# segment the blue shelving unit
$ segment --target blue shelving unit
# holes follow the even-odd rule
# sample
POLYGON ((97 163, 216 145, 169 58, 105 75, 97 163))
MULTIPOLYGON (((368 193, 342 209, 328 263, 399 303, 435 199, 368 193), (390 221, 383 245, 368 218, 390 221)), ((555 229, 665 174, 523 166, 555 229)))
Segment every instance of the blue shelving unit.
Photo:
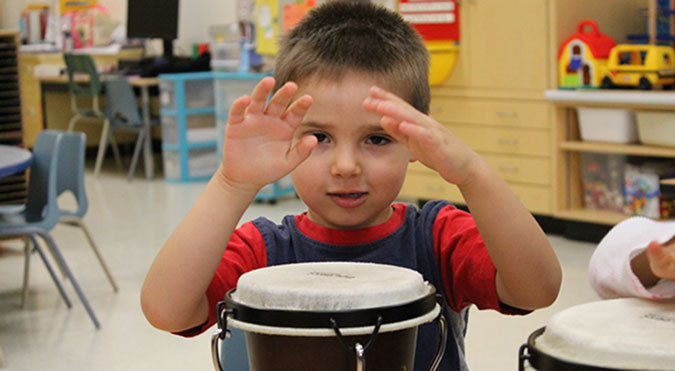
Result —
MULTIPOLYGON (((272 74, 261 74, 225 72, 213 72, 215 95, 215 109, 217 133, 218 153, 222 159, 224 137, 228 113, 231 105, 234 100, 243 95, 250 95, 253 89, 262 78, 272 74)), ((290 179, 286 178, 266 186, 256 197, 256 201, 265 201, 274 203, 277 198, 289 194, 296 193, 290 179)))
POLYGON ((215 125, 215 104, 212 72, 198 72, 194 73, 164 74, 159 76, 162 126, 164 168, 165 180, 171 182, 203 181, 208 180, 217 169, 221 158, 217 149, 217 131, 215 125))

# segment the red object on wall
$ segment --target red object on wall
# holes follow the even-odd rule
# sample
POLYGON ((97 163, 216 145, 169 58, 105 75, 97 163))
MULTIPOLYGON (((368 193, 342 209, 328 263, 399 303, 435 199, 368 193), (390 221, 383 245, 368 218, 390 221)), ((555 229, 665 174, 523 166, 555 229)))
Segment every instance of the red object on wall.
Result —
POLYGON ((459 8, 456 0, 400 0, 399 7, 399 12, 403 17, 407 21, 419 32, 423 39, 427 41, 436 40, 450 40, 459 41, 459 8))

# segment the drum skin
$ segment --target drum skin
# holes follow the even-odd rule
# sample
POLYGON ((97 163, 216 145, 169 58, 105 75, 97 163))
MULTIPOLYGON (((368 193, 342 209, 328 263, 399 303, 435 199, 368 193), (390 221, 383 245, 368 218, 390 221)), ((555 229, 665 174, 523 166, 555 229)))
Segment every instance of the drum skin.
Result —
MULTIPOLYGON (((303 371, 310 370, 337 371, 356 370, 356 361, 355 354, 348 352, 336 337, 312 337, 269 335, 250 332, 245 335, 249 353, 249 360, 251 371, 303 371)), ((398 331, 378 334, 376 339, 365 353, 366 357, 366 369, 383 370, 413 370, 417 335, 417 327, 398 331)), ((346 343, 352 345, 356 343, 366 344, 370 336, 345 336, 346 343)))
POLYGON ((548 354, 540 350, 536 346, 536 339, 544 333, 546 327, 542 327, 531 334, 528 339, 527 344, 521 347, 521 353, 519 356, 520 366, 519 370, 524 371, 524 362, 526 359, 533 368, 538 371, 640 371, 638 370, 633 370, 609 368, 599 367, 581 364, 560 359, 554 356, 548 354), (527 354, 523 354, 524 350, 527 350, 527 354))

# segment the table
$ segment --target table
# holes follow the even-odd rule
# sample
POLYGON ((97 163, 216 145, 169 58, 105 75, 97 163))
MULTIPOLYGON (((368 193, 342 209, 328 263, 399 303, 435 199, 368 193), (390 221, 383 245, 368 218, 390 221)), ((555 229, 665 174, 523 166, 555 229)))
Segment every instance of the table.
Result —
POLYGON ((0 144, 0 178, 22 172, 24 170, 29 167, 32 161, 32 153, 25 149, 15 146, 0 144))
MULTIPOLYGON (((129 81, 132 86, 140 90, 142 115, 143 123, 145 127, 146 133, 151 133, 151 128, 150 95, 149 91, 151 87, 155 87, 159 85, 159 80, 155 77, 151 78, 133 77, 129 76, 129 81)), ((146 135, 143 148, 145 173, 147 179, 152 179, 154 176, 154 166, 151 143, 152 139, 151 135, 146 135)), ((66 89, 69 81, 67 76, 60 76, 56 77, 39 77, 41 92, 43 89, 43 85, 59 85, 66 89)), ((80 75, 75 75, 75 81, 79 83, 87 83, 89 80, 88 76, 80 75)), ((43 127, 47 129, 46 114, 43 119, 43 127)), ((101 79, 105 80, 105 75, 101 75, 101 79)), ((43 111, 44 109, 44 101, 43 103, 43 111)))

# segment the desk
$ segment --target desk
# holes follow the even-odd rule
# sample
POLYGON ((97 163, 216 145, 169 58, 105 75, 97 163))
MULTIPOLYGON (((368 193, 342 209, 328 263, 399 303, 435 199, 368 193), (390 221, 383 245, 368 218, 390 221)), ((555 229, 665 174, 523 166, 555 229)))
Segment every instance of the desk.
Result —
POLYGON ((0 178, 21 172, 30 166, 32 159, 32 153, 25 149, 19 147, 7 145, 0 145, 0 178))
MULTIPOLYGON (((154 166, 151 143, 152 139, 150 122, 151 118, 150 101, 150 96, 149 89, 159 85, 159 78, 150 78, 130 77, 129 81, 132 86, 140 90, 141 100, 142 117, 147 135, 146 135, 143 148, 144 158, 145 174, 147 179, 152 179, 154 176, 154 166)), ((57 85, 67 90, 68 76, 60 76, 58 77, 39 77, 41 96, 45 96, 42 93, 44 85, 57 85)), ((89 80, 88 76, 75 76, 75 82, 86 84, 89 80)), ((48 128, 47 123, 47 115, 43 115, 43 128, 48 128)), ((105 75, 101 75, 101 79, 105 81, 105 75)), ((44 100, 42 104, 44 112, 44 100)))

